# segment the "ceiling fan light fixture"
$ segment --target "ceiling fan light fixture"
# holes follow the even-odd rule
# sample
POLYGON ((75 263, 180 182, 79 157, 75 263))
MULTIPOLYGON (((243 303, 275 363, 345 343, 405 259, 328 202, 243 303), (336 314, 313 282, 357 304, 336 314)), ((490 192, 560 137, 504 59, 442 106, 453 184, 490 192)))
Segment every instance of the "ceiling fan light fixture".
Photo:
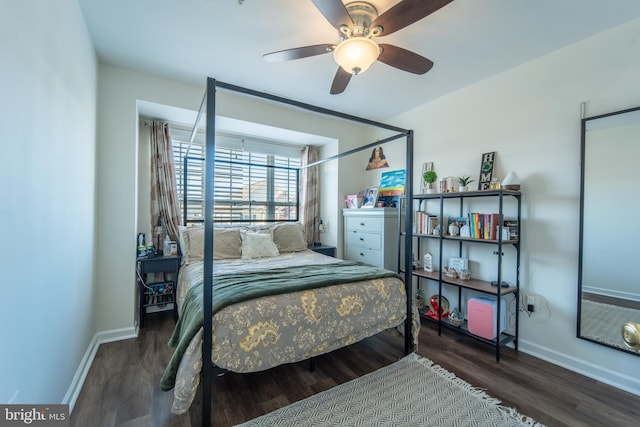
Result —
POLYGON ((380 47, 372 40, 365 37, 352 37, 341 42, 334 50, 334 61, 347 72, 355 75, 360 74, 367 70, 377 59, 380 53, 380 47))

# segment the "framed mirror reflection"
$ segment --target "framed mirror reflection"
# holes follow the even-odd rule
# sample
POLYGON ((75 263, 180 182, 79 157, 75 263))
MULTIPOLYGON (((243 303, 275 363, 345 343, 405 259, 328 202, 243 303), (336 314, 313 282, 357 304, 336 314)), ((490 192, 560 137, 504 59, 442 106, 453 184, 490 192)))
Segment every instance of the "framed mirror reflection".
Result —
POLYGON ((581 183, 577 337, 627 352, 640 355, 640 251, 637 247, 640 243, 640 107, 637 107, 581 119, 581 183))

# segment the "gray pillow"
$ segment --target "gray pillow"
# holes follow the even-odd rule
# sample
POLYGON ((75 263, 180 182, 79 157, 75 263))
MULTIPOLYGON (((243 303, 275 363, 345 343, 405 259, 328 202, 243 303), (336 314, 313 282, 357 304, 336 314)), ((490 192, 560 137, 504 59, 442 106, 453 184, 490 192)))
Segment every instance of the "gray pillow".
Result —
POLYGON ((280 252, 293 252, 302 251, 307 249, 307 243, 305 239, 303 224, 299 223, 283 223, 275 225, 272 229, 273 240, 280 252))

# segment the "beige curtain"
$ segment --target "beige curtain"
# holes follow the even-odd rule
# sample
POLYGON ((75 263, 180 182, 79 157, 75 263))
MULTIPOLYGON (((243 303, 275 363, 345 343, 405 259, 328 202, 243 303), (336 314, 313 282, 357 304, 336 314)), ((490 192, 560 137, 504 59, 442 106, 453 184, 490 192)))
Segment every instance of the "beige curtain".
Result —
POLYGON ((151 158, 151 228, 153 233, 154 245, 161 245, 156 249, 162 249, 163 242, 158 242, 158 218, 161 218, 163 233, 167 233, 172 241, 178 241, 178 227, 181 223, 181 219, 178 201, 175 168, 173 159, 172 142, 168 123, 153 120, 151 127, 150 153, 151 158))
MULTIPOLYGON (((318 166, 311 167, 302 169, 300 183, 301 187, 300 196, 301 200, 300 203, 301 209, 300 218, 305 230, 306 241, 310 245, 316 242, 320 242, 319 229, 318 231, 319 219, 319 194, 318 171, 318 166)), ((306 146, 302 152, 302 167, 315 162, 319 159, 317 150, 311 146, 306 146)))

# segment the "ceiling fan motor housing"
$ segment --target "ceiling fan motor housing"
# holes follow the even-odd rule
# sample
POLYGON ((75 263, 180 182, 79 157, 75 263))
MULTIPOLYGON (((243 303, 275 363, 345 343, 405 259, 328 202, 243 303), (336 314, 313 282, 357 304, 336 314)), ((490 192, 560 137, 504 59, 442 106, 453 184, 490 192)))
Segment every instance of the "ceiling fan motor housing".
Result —
MULTIPOLYGON (((353 23, 351 29, 344 25, 340 27, 341 34, 341 38, 360 37, 369 37, 371 23, 378 17, 378 12, 376 8, 368 2, 356 1, 345 5, 347 11, 351 17, 353 23)), ((370 34, 374 36, 378 34, 370 34)))

